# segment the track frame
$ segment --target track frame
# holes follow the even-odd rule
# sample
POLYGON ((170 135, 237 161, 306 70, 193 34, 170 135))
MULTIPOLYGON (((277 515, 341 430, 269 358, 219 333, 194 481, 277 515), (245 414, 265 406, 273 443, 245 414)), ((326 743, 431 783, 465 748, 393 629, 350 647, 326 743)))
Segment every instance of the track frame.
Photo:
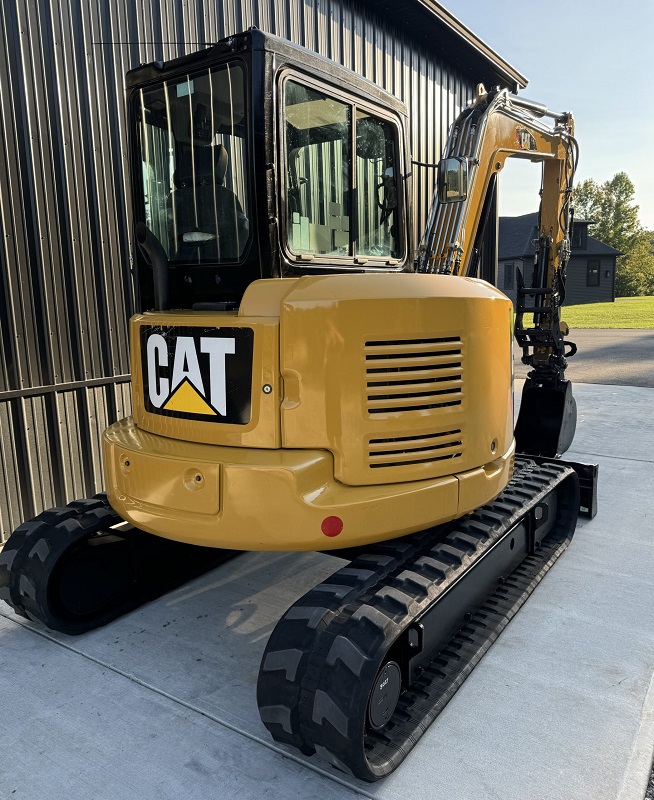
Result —
POLYGON ((187 544, 157 537, 126 524, 108 503, 106 494, 102 493, 90 499, 74 501, 66 506, 45 511, 16 529, 0 553, 0 598, 6 601, 17 614, 59 632, 72 635, 84 633, 106 624, 238 555, 240 551, 218 549, 187 544))
POLYGON ((493 502, 462 519, 360 552, 347 565, 292 605, 273 631, 262 660, 257 695, 261 719, 275 740, 319 757, 365 781, 375 781, 395 770, 571 542, 579 510, 579 479, 571 466, 516 458, 515 476, 503 493, 493 502), (395 664, 400 668, 401 686, 398 699, 384 697, 383 682, 393 691, 395 664), (387 724, 374 726, 370 720, 384 715, 386 703, 387 724), (382 705, 371 716, 371 701, 382 705))

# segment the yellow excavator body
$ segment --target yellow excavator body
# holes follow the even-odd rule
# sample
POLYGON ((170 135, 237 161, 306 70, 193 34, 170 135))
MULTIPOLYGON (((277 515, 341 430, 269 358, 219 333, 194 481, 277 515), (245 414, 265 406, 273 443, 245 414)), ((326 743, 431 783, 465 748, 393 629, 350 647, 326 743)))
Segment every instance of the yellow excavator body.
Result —
POLYGON ((124 520, 152 533, 200 545, 251 550, 304 550, 344 548, 392 538, 458 517, 495 498, 510 481, 514 449, 511 358, 513 309, 509 300, 493 286, 475 279, 402 273, 370 275, 329 275, 255 281, 247 290, 237 313, 174 312, 137 314, 131 321, 134 416, 110 426, 102 437, 109 502, 124 520), (230 395, 229 364, 243 335, 251 336, 252 368, 251 396, 235 422, 224 422, 230 411, 219 400, 230 395), (219 341, 226 355, 212 361, 210 341, 219 341))
POLYGON ((47 511, 18 527, 0 553, 0 596, 18 613, 68 635, 101 626, 247 550, 330 552, 347 564, 294 602, 268 637, 257 681, 257 703, 262 723, 278 743, 321 758, 363 780, 373 781, 393 772, 570 543, 579 512, 594 515, 598 466, 560 461, 574 434, 576 409, 565 367, 576 346, 564 340, 561 320, 572 224, 572 184, 578 155, 572 118, 498 89, 479 91, 453 124, 437 167, 436 195, 417 256, 414 248, 409 117, 400 101, 345 68, 252 28, 193 55, 140 67, 127 75, 135 236, 136 315, 131 321, 132 414, 103 432, 105 494, 47 511), (497 282, 497 179, 509 155, 542 164, 541 203, 531 275, 516 274, 516 313, 497 282), (524 389, 515 434, 513 414, 513 333, 531 370, 524 389))

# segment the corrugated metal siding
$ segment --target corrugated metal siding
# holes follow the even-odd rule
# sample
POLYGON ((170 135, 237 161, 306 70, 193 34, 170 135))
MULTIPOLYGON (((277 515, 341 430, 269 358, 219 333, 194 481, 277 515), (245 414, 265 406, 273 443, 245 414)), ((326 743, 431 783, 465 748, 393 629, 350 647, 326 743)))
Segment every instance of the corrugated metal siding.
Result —
MULTIPOLYGON (((474 82, 438 59, 436 43, 429 49, 423 36, 418 43, 367 3, 342 0, 165 0, 143 3, 100 0, 17 0, 0 4, 0 330, 0 535, 3 540, 20 521, 49 506, 94 493, 102 487, 99 438, 102 427, 129 412, 127 320, 131 311, 130 232, 126 177, 127 158, 123 74, 141 62, 176 57, 253 25, 309 47, 357 71, 392 92, 409 105, 413 129, 411 145, 414 159, 436 162, 449 124, 472 94, 474 82)), ((414 173, 414 209, 417 242, 432 194, 433 170, 417 169, 414 173)))

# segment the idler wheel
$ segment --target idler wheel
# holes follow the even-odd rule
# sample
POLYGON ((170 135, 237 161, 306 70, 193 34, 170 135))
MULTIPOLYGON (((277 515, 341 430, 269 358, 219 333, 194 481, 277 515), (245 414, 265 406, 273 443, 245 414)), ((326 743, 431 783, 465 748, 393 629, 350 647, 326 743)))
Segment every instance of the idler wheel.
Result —
POLYGON ((401 671, 399 665, 393 661, 389 661, 382 666, 377 675, 370 696, 368 706, 368 720, 373 729, 378 730, 382 728, 390 721, 400 696, 401 690, 401 671))

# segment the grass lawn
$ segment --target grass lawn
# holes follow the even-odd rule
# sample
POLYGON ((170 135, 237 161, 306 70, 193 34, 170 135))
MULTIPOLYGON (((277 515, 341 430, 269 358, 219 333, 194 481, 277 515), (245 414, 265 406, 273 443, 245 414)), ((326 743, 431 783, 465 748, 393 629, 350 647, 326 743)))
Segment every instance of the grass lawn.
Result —
POLYGON ((561 318, 572 328, 647 328, 654 329, 654 296, 646 297, 620 298, 613 302, 565 306, 561 310, 561 318))

